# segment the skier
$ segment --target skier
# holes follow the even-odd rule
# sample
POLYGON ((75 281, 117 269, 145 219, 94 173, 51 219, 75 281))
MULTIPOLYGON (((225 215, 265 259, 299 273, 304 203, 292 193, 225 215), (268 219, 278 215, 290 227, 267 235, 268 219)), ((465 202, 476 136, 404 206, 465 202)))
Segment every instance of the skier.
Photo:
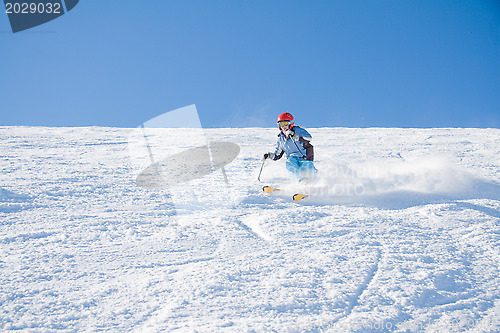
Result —
POLYGON ((294 119, 290 113, 285 112, 279 115, 277 119, 277 124, 280 130, 278 137, 277 145, 274 153, 270 152, 264 154, 264 159, 278 160, 285 154, 287 159, 286 164, 286 168, 299 182, 314 176, 318 172, 313 163, 314 155, 314 149, 310 142, 312 138, 308 131, 301 127, 295 126, 293 121, 294 119))

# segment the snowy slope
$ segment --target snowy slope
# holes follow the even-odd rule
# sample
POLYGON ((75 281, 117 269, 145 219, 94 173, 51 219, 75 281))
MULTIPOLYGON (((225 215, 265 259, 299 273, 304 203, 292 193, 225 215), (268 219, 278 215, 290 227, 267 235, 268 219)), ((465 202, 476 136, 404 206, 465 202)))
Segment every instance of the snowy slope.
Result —
MULTIPOLYGON (((91 128, 0 127, 0 256, 0 330, 38 332, 67 331, 204 332, 500 332, 500 129, 363 129, 329 128, 310 129, 322 178, 308 189, 290 183, 282 161, 266 163, 261 182, 256 181, 263 153, 273 149, 277 129, 206 129, 206 141, 228 141, 240 145, 240 155, 225 168, 230 185, 227 190, 220 170, 208 176, 164 190, 143 190, 134 184, 135 167, 128 151, 131 129, 91 128), (297 190, 316 190, 317 194, 295 204, 289 197, 297 190), (261 192, 263 184, 280 185, 284 190, 272 195, 261 192)), ((171 130, 171 135, 186 135, 190 130, 171 130)))

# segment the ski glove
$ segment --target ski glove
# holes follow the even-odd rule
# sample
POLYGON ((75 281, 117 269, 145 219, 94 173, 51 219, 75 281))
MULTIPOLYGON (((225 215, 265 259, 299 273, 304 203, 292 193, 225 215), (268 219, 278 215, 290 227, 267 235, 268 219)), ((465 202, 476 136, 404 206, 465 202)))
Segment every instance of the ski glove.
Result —
POLYGON ((298 139, 299 138, 299 134, 298 134, 291 130, 288 130, 284 133, 286 138, 298 139))
POLYGON ((266 153, 265 153, 263 157, 265 158, 263 159, 272 159, 274 156, 274 154, 270 152, 266 153))

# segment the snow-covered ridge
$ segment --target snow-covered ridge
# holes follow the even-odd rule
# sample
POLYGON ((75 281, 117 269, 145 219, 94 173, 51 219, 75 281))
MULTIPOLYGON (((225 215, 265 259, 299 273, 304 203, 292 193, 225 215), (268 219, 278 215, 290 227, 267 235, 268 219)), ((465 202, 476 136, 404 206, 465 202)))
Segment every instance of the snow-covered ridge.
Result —
MULTIPOLYGON (((321 178, 312 188, 319 192, 300 203, 290 201, 290 194, 305 188, 290 183, 282 161, 265 163, 260 184, 257 180, 263 153, 273 150, 277 132, 275 128, 203 129, 204 141, 233 142, 242 148, 236 159, 225 167, 229 187, 220 171, 181 185, 160 191, 144 190, 135 185, 133 160, 128 149, 130 129, 90 127, 82 128, 0 127, 0 252, 0 331, 114 331, 293 332, 451 332, 456 331, 487 332, 500 331, 500 129, 310 128, 321 178), (260 190, 265 183, 282 187, 278 194, 265 194, 260 190)), ((171 129, 168 135, 189 135, 189 129, 171 129)))

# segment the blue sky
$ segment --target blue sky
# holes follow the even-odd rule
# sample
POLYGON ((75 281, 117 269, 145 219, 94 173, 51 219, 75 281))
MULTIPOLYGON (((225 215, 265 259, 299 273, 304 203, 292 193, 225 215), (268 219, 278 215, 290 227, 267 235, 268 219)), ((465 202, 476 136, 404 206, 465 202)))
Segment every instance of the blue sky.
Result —
POLYGON ((297 124, 313 127, 500 127, 500 3, 496 0, 414 0, 350 1, 206 0, 158 0, 142 1, 82 0, 72 11, 48 23, 26 31, 12 34, 6 14, 0 15, 0 29, 2 69, 0 77, 0 125, 135 127, 147 120, 173 109, 196 103, 203 127, 273 127, 278 114, 285 111, 294 113, 297 124))

